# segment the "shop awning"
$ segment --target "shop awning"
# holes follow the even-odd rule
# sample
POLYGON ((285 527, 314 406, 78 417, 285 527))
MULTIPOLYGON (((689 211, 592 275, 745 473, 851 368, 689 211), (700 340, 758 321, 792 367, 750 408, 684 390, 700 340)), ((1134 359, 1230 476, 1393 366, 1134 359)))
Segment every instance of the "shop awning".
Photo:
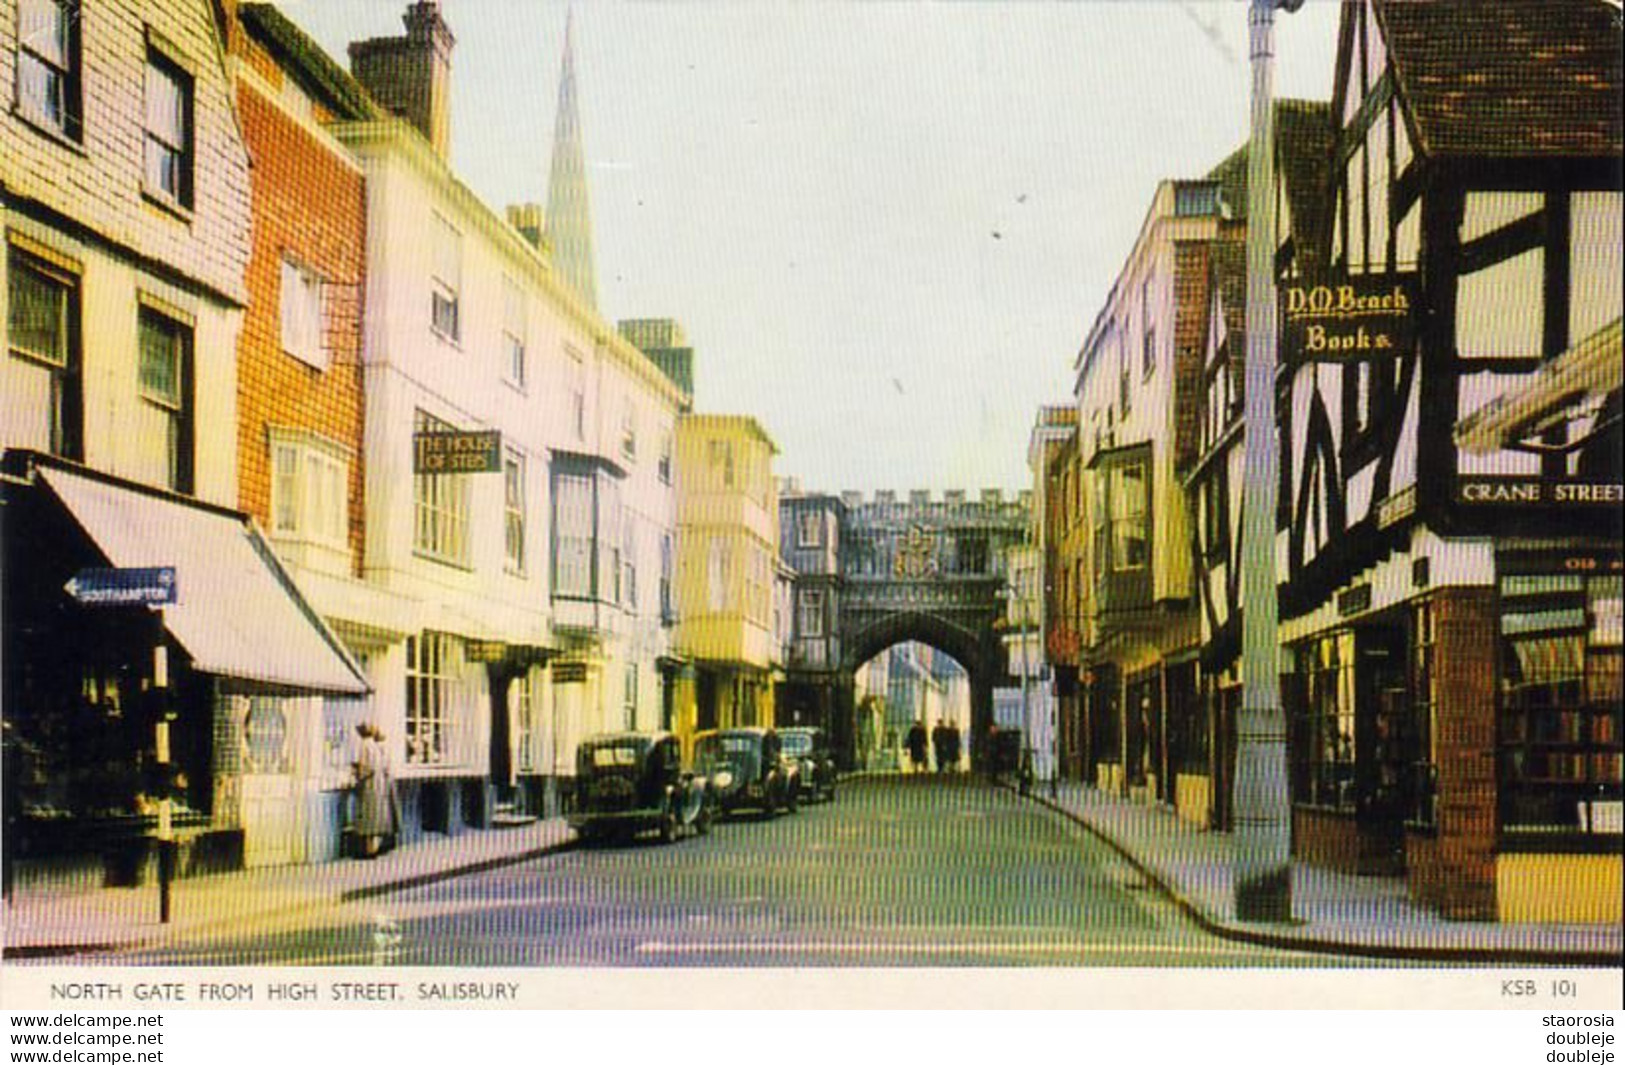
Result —
POLYGON ((114 567, 174 567, 177 601, 162 608, 165 627, 190 655, 197 671, 279 688, 361 696, 370 690, 360 670, 300 593, 250 521, 240 514, 142 491, 64 470, 40 467, 37 473, 114 567))
POLYGON ((1567 420, 1571 412, 1588 402, 1596 402, 1622 386, 1621 319, 1616 319, 1536 370, 1526 381, 1477 410, 1456 424, 1454 435, 1458 447, 1470 453, 1489 453, 1541 434, 1546 428, 1567 420))

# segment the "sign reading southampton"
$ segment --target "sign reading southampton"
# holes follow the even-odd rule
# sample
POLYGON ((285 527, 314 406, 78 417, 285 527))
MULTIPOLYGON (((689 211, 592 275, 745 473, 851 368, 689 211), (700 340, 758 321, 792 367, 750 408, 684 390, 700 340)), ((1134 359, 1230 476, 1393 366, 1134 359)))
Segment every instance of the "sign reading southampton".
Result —
POLYGON ((414 434, 414 473, 425 474, 501 472, 501 432, 492 430, 465 432, 427 432, 414 434))
POLYGON ((1414 341, 1415 286, 1412 275, 1365 275, 1330 284, 1290 283, 1282 286, 1282 314, 1281 353, 1288 362, 1345 362, 1389 358, 1409 350, 1414 341))

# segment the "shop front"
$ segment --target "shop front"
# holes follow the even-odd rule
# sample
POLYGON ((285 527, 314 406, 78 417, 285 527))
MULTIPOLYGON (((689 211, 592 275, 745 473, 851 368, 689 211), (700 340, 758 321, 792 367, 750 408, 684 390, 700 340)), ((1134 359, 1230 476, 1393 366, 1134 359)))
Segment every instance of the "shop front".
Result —
POLYGON ((251 522, 242 514, 96 473, 33 453, 13 452, 6 457, 4 552, 5 704, 7 853, 12 860, 100 868, 110 883, 133 883, 145 873, 165 799, 179 846, 181 874, 253 865, 313 860, 308 793, 323 773, 327 711, 356 706, 369 689, 359 668, 302 597, 251 522), (130 583, 131 576, 161 575, 152 588, 130 583))

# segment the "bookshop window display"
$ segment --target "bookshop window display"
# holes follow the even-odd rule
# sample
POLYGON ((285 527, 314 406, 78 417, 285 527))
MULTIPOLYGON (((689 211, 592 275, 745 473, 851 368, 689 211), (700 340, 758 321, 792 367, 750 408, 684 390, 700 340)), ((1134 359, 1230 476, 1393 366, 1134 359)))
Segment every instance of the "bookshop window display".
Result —
POLYGON ((1619 832, 1622 768, 1621 723, 1622 599, 1625 579, 1615 575, 1503 575, 1500 579, 1500 719, 1501 831, 1508 836, 1572 832, 1619 832))

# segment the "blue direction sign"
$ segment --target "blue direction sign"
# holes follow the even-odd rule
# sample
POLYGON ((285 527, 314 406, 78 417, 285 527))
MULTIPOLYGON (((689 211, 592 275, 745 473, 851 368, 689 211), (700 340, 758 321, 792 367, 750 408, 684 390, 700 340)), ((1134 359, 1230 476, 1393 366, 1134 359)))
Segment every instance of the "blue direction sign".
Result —
POLYGON ((89 605, 156 605, 174 603, 178 599, 175 567, 83 568, 64 585, 64 590, 79 603, 89 605))

